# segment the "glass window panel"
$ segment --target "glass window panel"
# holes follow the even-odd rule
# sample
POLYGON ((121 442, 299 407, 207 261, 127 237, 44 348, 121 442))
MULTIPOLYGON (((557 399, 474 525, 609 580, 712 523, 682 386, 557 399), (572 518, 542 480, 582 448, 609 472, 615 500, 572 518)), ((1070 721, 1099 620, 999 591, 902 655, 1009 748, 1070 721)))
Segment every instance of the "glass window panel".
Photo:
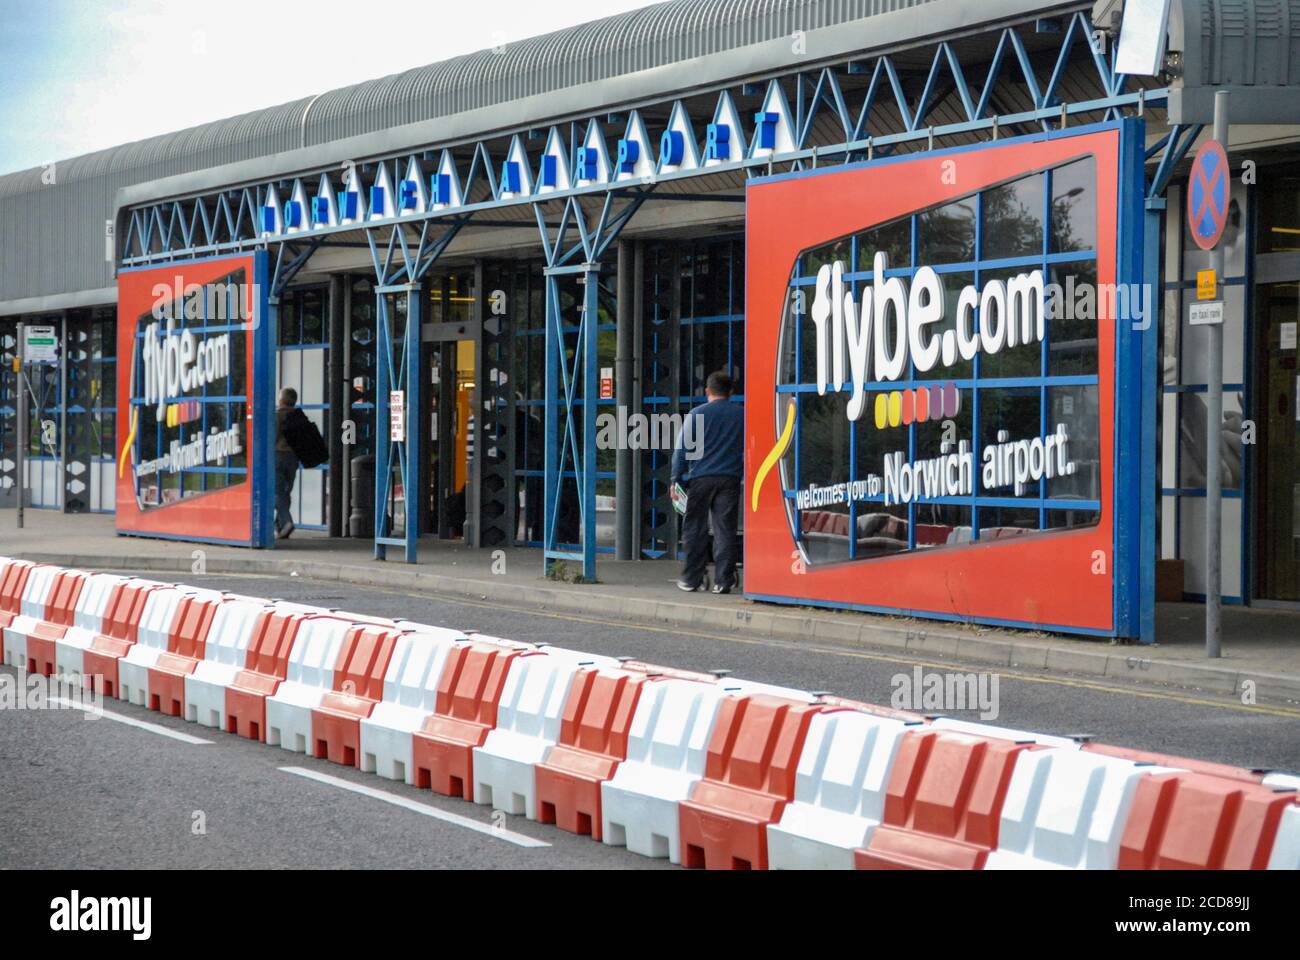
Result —
POLYGON ((1047 391, 1048 403, 1047 434, 1054 434, 1058 425, 1064 425, 1068 437, 1067 458, 1075 467, 1074 474, 1048 478, 1045 483, 1047 497, 1053 499, 1099 500, 1101 493, 1101 468, 1099 426, 1099 391, 1097 385, 1049 387, 1047 391))
POLYGON ((1059 299, 1049 295, 1047 327, 1048 349, 1048 375, 1053 376, 1095 375, 1099 371, 1097 306, 1095 300, 1097 275, 1095 260, 1053 265, 1048 272, 1053 291, 1059 291, 1059 299))
POLYGON ((1043 252, 1044 234, 1044 178, 1040 173, 985 191, 983 195, 982 224, 982 259, 996 259, 1039 255, 1043 252))
MULTIPOLYGON (((1006 431, 1008 443, 1041 435, 1041 401, 1039 388, 1033 388, 980 390, 980 451, 999 443, 999 432, 1006 431)), ((982 495, 1003 498, 1020 497, 1039 498, 1038 483, 1028 483, 1018 495, 1013 485, 989 490, 980 485, 982 495)))
POLYGON ((1057 253, 1095 249, 1097 237, 1096 172, 1095 158, 1090 157, 1056 168, 1052 172, 1052 214, 1051 252, 1057 253))

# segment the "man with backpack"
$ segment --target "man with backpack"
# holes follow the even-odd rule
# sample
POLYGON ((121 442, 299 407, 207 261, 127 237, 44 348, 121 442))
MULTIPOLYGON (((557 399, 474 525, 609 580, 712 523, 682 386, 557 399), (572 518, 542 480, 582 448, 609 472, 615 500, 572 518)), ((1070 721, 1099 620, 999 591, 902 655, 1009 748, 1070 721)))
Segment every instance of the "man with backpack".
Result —
POLYGON ((328 448, 315 425, 297 405, 298 397, 297 391, 289 386, 281 389, 276 413, 277 427, 275 476, 276 492, 275 525, 277 539, 287 539, 295 528, 291 515, 291 497, 299 466, 310 468, 318 466, 328 460, 328 448))

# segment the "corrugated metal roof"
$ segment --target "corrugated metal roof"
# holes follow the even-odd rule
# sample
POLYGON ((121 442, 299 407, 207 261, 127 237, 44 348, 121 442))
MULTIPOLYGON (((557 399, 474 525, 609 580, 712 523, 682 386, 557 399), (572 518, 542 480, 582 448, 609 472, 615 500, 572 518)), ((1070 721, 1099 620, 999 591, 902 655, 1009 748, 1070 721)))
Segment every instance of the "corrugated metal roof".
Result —
MULTIPOLYGON (((935 2, 931 0, 674 0, 507 45, 502 51, 486 50, 247 114, 59 162, 54 186, 42 183, 40 168, 0 177, 0 303, 112 286, 112 269, 104 255, 104 221, 113 215, 115 193, 122 187, 481 108, 709 55, 820 28, 842 25, 935 2)), ((872 46, 864 29, 863 50, 872 46)))

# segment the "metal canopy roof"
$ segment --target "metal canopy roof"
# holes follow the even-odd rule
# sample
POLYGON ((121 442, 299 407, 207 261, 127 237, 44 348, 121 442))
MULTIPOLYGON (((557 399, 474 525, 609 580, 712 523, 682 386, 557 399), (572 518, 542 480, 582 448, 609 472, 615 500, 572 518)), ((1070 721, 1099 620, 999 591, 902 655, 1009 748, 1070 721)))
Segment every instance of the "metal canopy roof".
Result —
POLYGON ((615 100, 625 103, 671 96, 693 83, 716 82, 813 62, 817 58, 978 30, 990 23, 1083 3, 1069 0, 673 0, 508 45, 499 52, 486 50, 243 115, 61 161, 54 186, 43 184, 39 167, 0 177, 0 314, 65 308, 113 287, 113 270, 105 255, 105 221, 113 218, 120 189, 174 178, 228 176, 257 161, 256 176, 269 166, 290 172, 304 154, 350 156, 360 140, 375 150, 406 147, 412 136, 435 142, 452 128, 438 118, 459 118, 455 128, 464 138, 485 132, 484 124, 543 122, 563 111, 601 110, 615 100), (809 38, 806 53, 796 53, 790 38, 798 30, 809 38))

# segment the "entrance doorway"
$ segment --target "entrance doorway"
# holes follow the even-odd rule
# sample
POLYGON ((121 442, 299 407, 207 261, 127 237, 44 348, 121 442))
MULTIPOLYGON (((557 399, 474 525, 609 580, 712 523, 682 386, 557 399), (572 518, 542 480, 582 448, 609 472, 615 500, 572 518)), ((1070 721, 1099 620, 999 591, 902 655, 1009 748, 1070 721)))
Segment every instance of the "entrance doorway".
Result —
POLYGON ((1258 458, 1256 526, 1257 534, 1257 598, 1266 601, 1300 602, 1300 372, 1297 368, 1297 331, 1300 327, 1300 268, 1293 279, 1259 284, 1256 288, 1256 360, 1258 373, 1258 458))
MULTIPOLYGON (((478 340, 475 335, 461 338, 434 340, 428 343, 429 447, 429 532, 441 539, 474 541, 477 476, 476 457, 478 424, 474 416, 478 363, 478 340)), ((457 323, 456 328, 470 327, 457 323)))
POLYGON ((476 270, 441 274, 430 283, 427 305, 429 321, 422 328, 425 410, 429 441, 420 469, 428 519, 422 532, 442 540, 462 541, 469 546, 479 546, 480 482, 479 453, 482 449, 482 418, 474 415, 481 386, 483 324, 476 308, 476 270))

